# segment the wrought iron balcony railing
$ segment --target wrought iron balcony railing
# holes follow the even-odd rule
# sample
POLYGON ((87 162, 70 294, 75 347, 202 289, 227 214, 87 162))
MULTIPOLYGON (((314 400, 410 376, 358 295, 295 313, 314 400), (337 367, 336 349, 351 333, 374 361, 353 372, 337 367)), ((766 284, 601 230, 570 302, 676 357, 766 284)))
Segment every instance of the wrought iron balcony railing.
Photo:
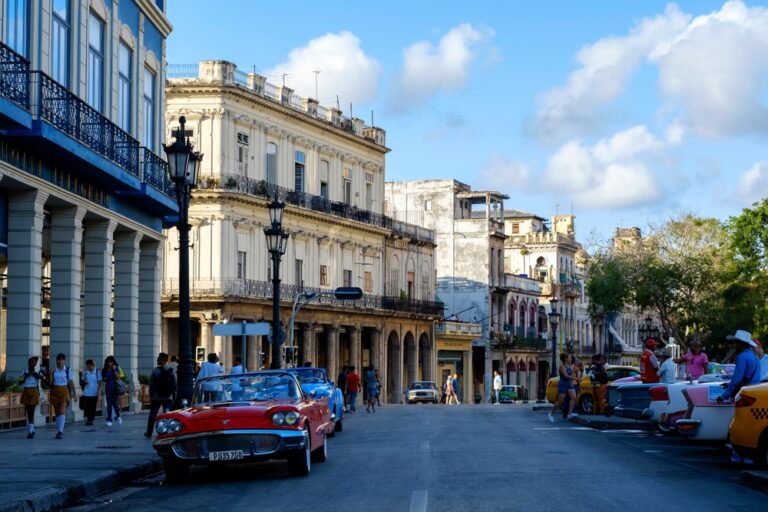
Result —
POLYGON ((8 99, 19 106, 25 109, 29 109, 29 102, 30 98, 29 89, 29 62, 21 56, 5 45, 0 44, 0 95, 8 99))
MULTIPOLYGON (((243 279, 213 279, 194 279, 190 283, 190 298, 195 299, 240 299, 244 298, 259 299, 272 299, 272 282, 243 279)), ((409 312, 428 315, 443 315, 444 306, 442 302, 415 300, 404 300, 397 297, 364 294, 360 299, 352 301, 337 300, 333 295, 321 295, 311 303, 353 309, 381 309, 385 310, 409 312)), ((281 298, 287 305, 292 302, 297 293, 330 291, 327 289, 281 284, 281 298)), ((178 279, 166 279, 163 283, 163 295, 179 295, 179 284, 178 279)))
POLYGON ((166 161, 162 159, 146 147, 140 147, 140 158, 143 181, 163 193, 172 198, 176 198, 175 184, 168 179, 168 165, 166 161))

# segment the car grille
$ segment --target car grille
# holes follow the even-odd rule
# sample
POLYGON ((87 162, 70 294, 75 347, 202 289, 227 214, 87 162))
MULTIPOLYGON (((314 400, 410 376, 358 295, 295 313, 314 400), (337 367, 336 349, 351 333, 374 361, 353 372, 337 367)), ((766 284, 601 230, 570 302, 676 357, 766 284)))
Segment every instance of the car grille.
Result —
POLYGON ((280 436, 271 434, 231 434, 196 438, 179 441, 173 444, 174 451, 180 458, 192 458, 207 457, 208 452, 223 451, 240 450, 247 455, 256 455, 272 453, 280 447, 281 440, 280 436))

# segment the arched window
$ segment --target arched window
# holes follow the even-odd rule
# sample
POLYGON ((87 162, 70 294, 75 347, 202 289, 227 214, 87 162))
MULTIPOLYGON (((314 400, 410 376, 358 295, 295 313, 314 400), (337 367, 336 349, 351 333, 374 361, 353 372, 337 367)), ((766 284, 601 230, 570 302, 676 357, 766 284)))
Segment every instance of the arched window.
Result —
POLYGON ((508 318, 508 322, 506 323, 510 324, 512 330, 514 331, 514 328, 516 324, 516 304, 513 300, 509 305, 508 318))
POLYGON ((519 321, 518 326, 522 329, 526 326, 525 322, 526 308, 525 304, 521 303, 519 307, 519 321))
POLYGON ((529 325, 530 329, 535 327, 536 315, 536 305, 532 303, 530 306, 529 325))
POLYGON ((267 143, 266 160, 266 177, 267 183, 276 185, 278 177, 277 175, 278 151, 277 144, 270 142, 267 143))

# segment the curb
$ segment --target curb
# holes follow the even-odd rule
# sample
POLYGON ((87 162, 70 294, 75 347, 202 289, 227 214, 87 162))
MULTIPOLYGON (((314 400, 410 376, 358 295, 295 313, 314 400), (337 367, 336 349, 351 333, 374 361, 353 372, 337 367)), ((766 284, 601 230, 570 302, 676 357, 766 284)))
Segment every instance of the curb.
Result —
POLYGON ((761 471, 745 470, 741 472, 741 480, 750 487, 764 492, 768 491, 768 471, 761 471))
POLYGON ((81 499, 106 492, 133 481, 161 470, 163 462, 158 458, 127 466, 118 470, 111 470, 100 472, 92 478, 66 482, 33 492, 4 504, 0 505, 0 512, 44 512, 52 509, 72 505, 81 499))
POLYGON ((624 429, 628 428, 646 430, 653 430, 654 425, 651 421, 641 420, 613 421, 605 419, 598 419, 582 416, 578 416, 571 419, 570 421, 574 423, 598 429, 624 429))

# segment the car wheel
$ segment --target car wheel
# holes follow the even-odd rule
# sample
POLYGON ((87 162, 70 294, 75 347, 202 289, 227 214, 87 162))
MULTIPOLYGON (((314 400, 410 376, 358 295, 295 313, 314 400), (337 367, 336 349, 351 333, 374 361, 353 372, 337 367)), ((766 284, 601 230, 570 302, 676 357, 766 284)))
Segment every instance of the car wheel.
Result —
POLYGON ((337 432, 342 432, 343 430, 343 423, 341 419, 340 419, 335 422, 334 431, 337 432))
POLYGON ((304 450, 298 453, 292 454, 288 460, 288 467, 289 473, 293 476, 306 476, 310 473, 311 465, 311 445, 309 432, 308 428, 305 428, 305 432, 306 440, 304 450))
POLYGON ((312 462, 317 463, 324 463, 327 459, 327 441, 325 433, 323 435, 322 445, 311 452, 311 458, 312 462))
POLYGON ((171 484, 176 484, 184 482, 189 475, 189 465, 170 458, 163 458, 163 467, 166 479, 166 483, 171 484))
POLYGON ((578 405, 580 412, 584 414, 593 414, 593 397, 589 394, 585 394, 580 398, 578 405))

